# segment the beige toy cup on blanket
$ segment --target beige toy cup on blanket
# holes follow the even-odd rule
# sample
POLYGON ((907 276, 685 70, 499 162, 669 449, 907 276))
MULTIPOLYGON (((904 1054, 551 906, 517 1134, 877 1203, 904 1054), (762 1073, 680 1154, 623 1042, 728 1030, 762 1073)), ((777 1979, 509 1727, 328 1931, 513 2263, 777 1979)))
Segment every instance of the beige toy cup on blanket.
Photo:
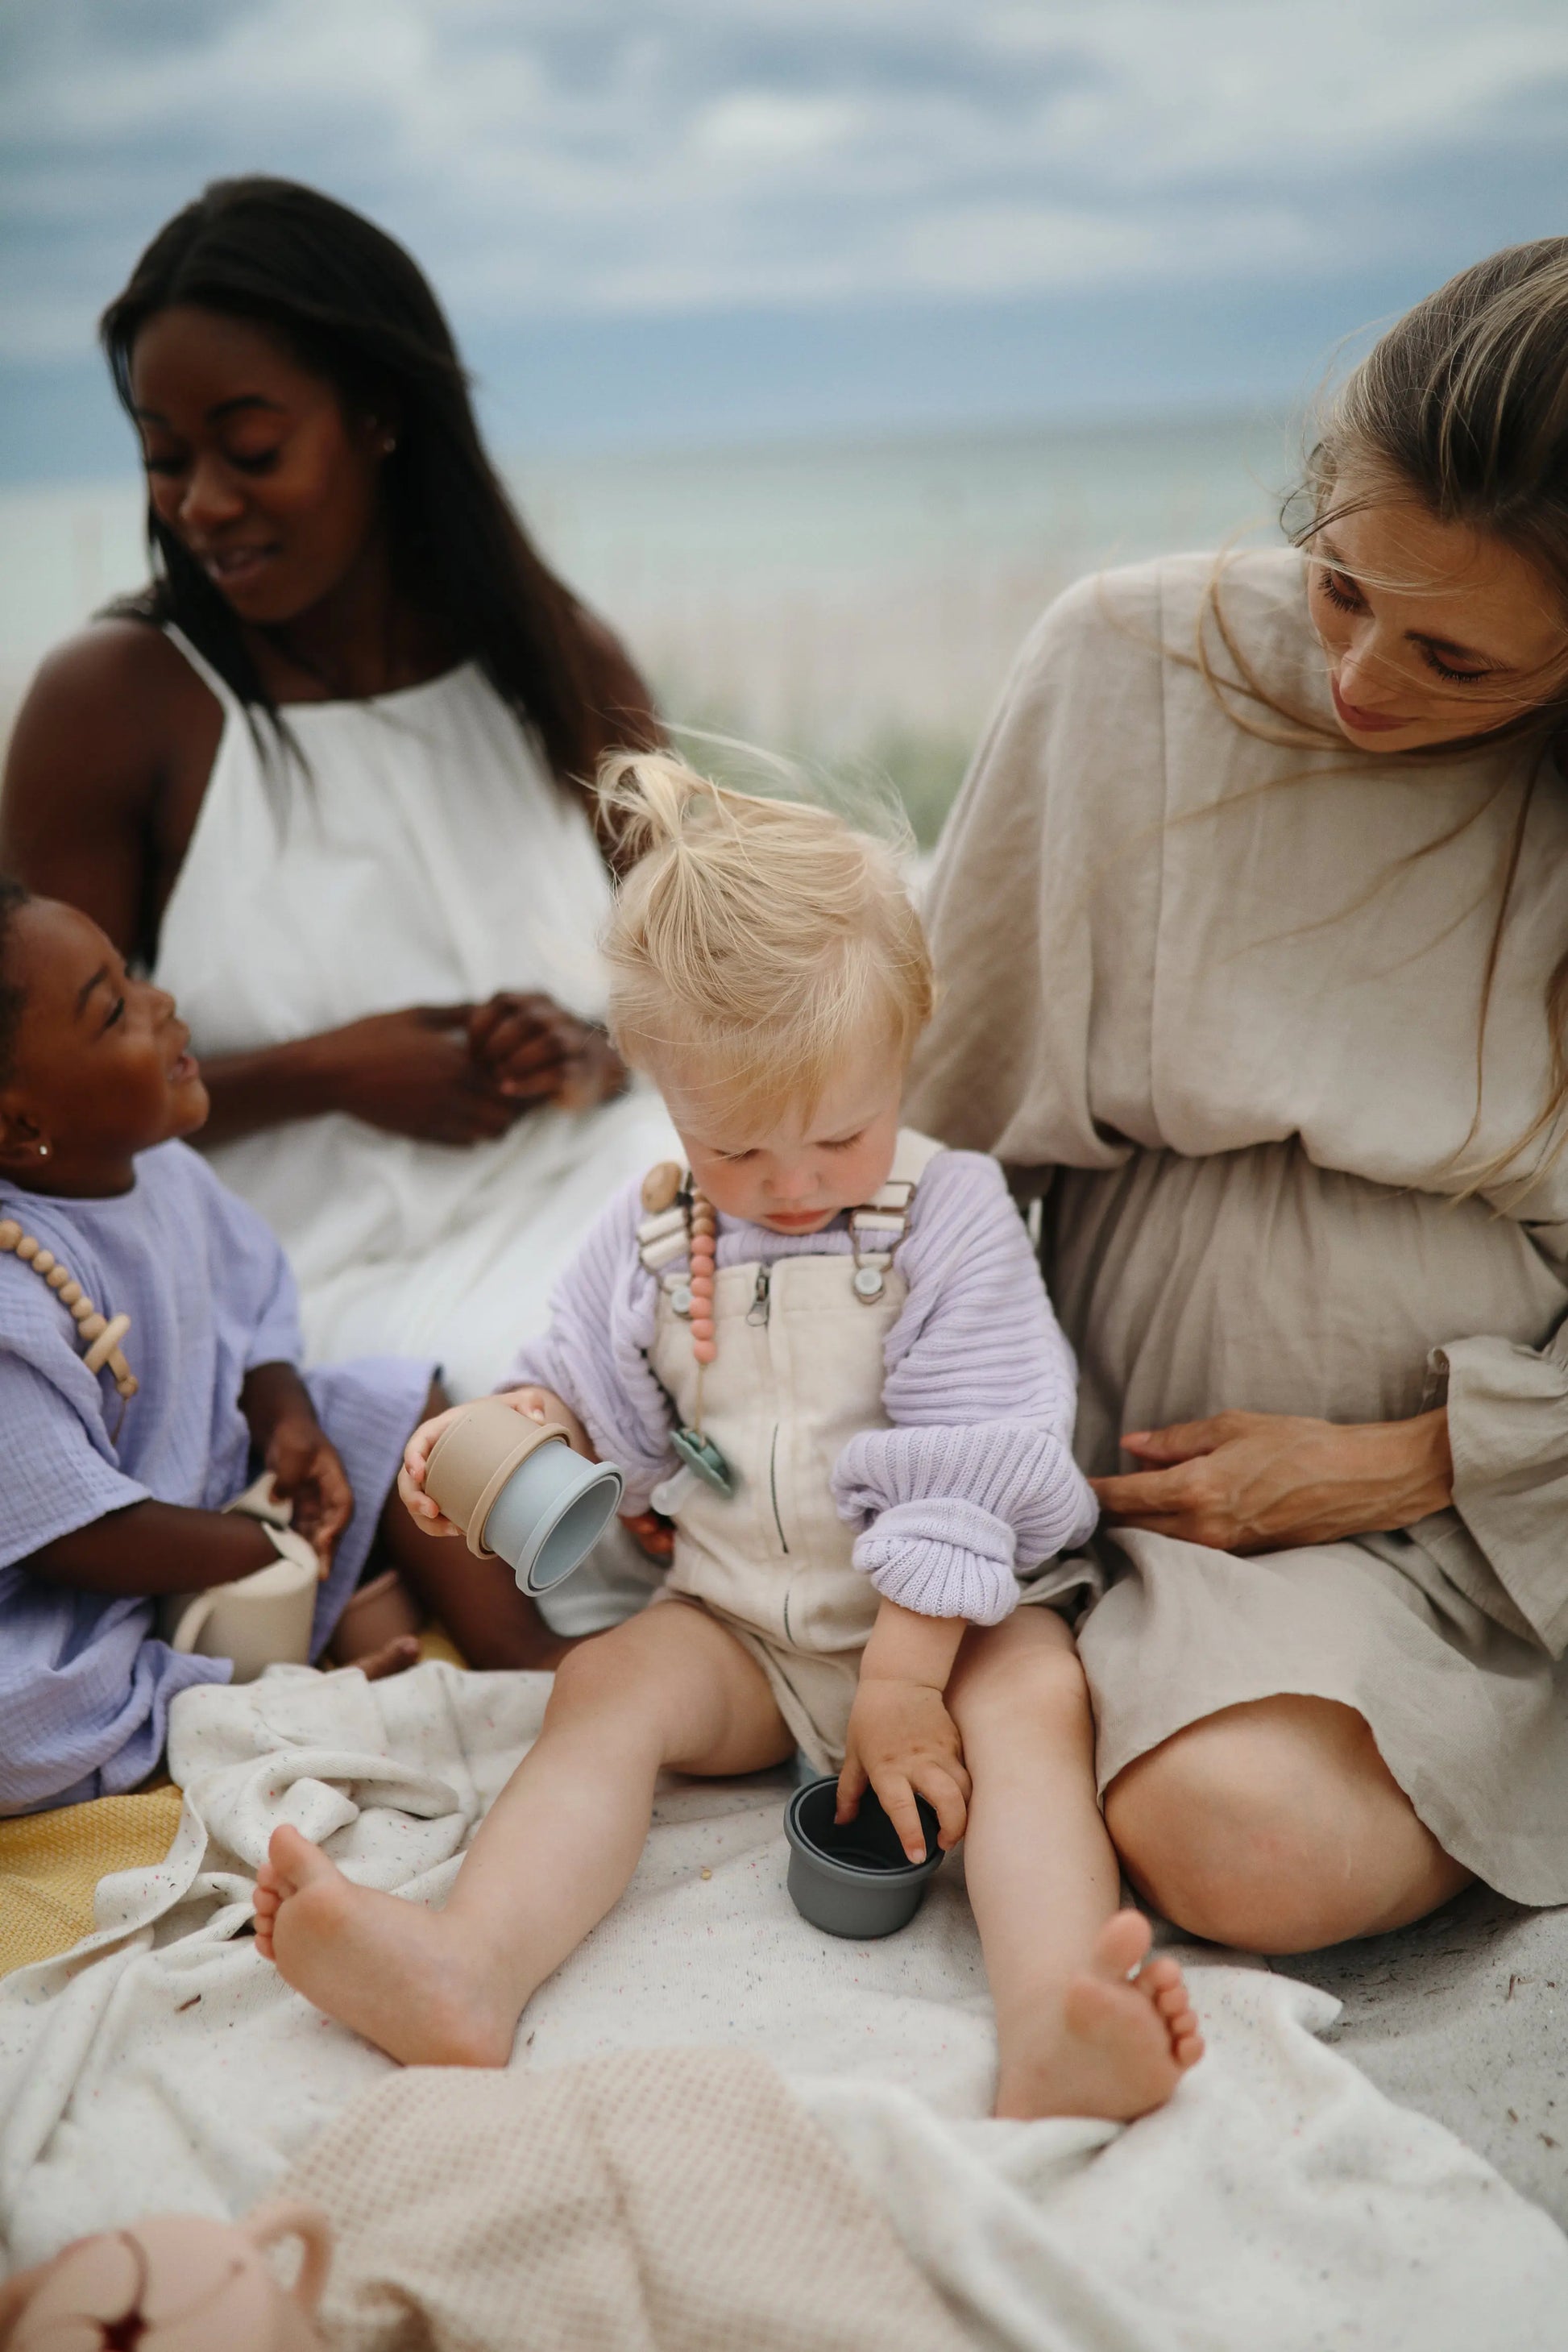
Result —
POLYGON ((136 2345, 142 2352, 321 2352, 321 2338, 313 2322, 331 2263, 331 2232, 320 2206, 295 2200, 263 2207, 238 2227, 192 2215, 147 2217, 122 2230, 75 2241, 46 2264, 15 2277, 0 2289, 0 2352, 108 2352, 111 2347, 136 2345), (263 2258, 263 2249, 286 2237, 298 2238, 304 2250, 293 2289, 281 2287, 263 2258))
POLYGON ((274 1500, 268 1474, 225 1507, 256 1518, 267 1528, 279 1558, 245 1578, 193 1594, 169 1596, 161 1606, 159 1630, 175 1651, 233 1659, 235 1683, 255 1680, 269 1664, 307 1664, 321 1567, 314 1549, 289 1528, 290 1508, 274 1500))

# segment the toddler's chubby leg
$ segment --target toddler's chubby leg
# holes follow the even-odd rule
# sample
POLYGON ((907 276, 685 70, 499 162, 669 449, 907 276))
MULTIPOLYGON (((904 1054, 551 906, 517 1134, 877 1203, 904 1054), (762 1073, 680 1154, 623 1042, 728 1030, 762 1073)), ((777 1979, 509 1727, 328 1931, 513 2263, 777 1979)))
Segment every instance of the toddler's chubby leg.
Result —
POLYGON ((351 1884, 322 1852, 289 1827, 275 1831, 256 1893, 257 1947, 311 2001, 405 2063, 505 2065, 527 2000, 615 1903, 633 1874, 648 1828, 657 1774, 665 1766, 701 1774, 745 1773, 781 1761, 794 1747, 760 1669, 723 1629, 695 1607, 668 1602, 577 1646, 562 1662, 541 1736, 483 1822, 442 1911, 351 1884))
POLYGON ((1171 1959, 1146 1960, 1151 1933, 1140 1913, 1117 1910, 1121 1872, 1095 1798, 1093 1726, 1087 1688, 1070 1633, 1054 1611, 1032 1606, 1018 1610, 998 1628, 968 1633, 947 1693, 973 1782, 965 1843, 965 1870, 996 2011, 999 2049, 996 2114, 1015 2117, 1072 2114, 1130 2119, 1163 2104, 1203 2047, 1178 1966, 1171 1959))

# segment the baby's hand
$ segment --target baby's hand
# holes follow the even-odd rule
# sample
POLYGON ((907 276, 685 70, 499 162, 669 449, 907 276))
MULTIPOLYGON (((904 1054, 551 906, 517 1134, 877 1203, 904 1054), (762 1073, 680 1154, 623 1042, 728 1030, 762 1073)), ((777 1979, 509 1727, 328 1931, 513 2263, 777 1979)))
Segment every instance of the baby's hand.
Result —
MULTIPOLYGON (((407 1443, 397 1481, 398 1495, 423 1532, 441 1537, 460 1535, 463 1531, 441 1513, 436 1501, 424 1489, 429 1455, 439 1435, 465 1408, 456 1405, 421 1423, 407 1443)), ((568 1405, 554 1393, 542 1387, 527 1386, 501 1393, 498 1399, 535 1422, 551 1422, 565 1429, 574 1448, 590 1459, 596 1458, 584 1428, 568 1405)))
POLYGON ((923 1796, 938 1813, 940 1847, 948 1850, 963 1836, 972 1786, 958 1730, 940 1691, 929 1684, 887 1678, 860 1680, 847 1734, 845 1763, 839 1778, 837 1822, 853 1821, 868 1784, 873 1788, 900 1836, 910 1862, 923 1861, 927 1850, 915 1797, 923 1796))

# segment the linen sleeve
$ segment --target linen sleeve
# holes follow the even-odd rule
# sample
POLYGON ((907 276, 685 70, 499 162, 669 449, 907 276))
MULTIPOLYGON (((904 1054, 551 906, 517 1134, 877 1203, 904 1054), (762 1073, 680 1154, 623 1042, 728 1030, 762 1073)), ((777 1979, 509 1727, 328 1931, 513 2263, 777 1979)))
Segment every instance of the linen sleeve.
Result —
POLYGON ((653 1338, 658 1290, 637 1256, 637 1226, 642 1215, 639 1187, 635 1181, 612 1200, 563 1273, 551 1299, 549 1325, 543 1334, 522 1343, 500 1386, 539 1385, 550 1389, 570 1405, 589 1433, 598 1455, 620 1467, 626 1483, 625 1508, 631 1514, 647 1508, 651 1491, 678 1466, 670 1440, 673 1416, 669 1398, 651 1370, 647 1355, 653 1338))
POLYGON ((840 1455, 832 1482, 840 1517, 861 1527, 853 1559, 884 1596, 917 1612, 997 1623, 1017 1604, 1019 1576, 1087 1539, 1099 1516, 1094 1496, 1071 1456, 1077 1366, 1049 1304, 1029 1240, 996 1163, 977 1154, 953 1151, 931 1164, 900 1260, 909 1282, 909 1299, 887 1342, 884 1404, 891 1427, 858 1433, 840 1455))
POLYGON ((107 1442, 98 1381, 63 1339, 41 1328, 42 1315, 54 1302, 30 1299, 5 1296, 4 1307, 20 1310, 0 1351, 0 1428, 5 1432, 5 1470, 0 1484, 0 1569, 26 1559, 57 1538, 148 1498, 149 1490, 119 1469, 107 1442))
POLYGON ((1470 1338, 1433 1350, 1432 1370, 1447 1374, 1448 1433, 1453 1463, 1453 1510, 1420 1524, 1420 1539, 1463 1591, 1498 1622, 1561 1659, 1568 1647, 1568 1318, 1540 1350, 1498 1338, 1470 1338))
POLYGON ((299 1369, 304 1361, 304 1349, 296 1282, 286 1255, 271 1228, 255 1209, 229 1191, 193 1153, 208 1197, 208 1242, 213 1297, 225 1315, 236 1318, 243 1339, 243 1370, 247 1373, 264 1364, 285 1363, 299 1369))

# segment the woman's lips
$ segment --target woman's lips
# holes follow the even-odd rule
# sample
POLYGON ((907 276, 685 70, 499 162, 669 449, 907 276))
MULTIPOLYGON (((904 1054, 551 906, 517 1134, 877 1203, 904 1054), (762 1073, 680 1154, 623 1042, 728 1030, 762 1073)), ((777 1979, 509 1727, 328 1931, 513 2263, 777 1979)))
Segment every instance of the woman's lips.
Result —
POLYGON ((1375 732, 1403 730, 1415 722, 1410 719, 1365 710, 1344 700, 1334 679, 1331 677, 1331 691, 1335 711, 1343 724, 1356 732, 1375 732))
POLYGON ((210 579, 221 588, 227 589, 247 584, 256 577, 272 559, 275 551, 268 547, 247 547, 206 551, 198 559, 210 579))

